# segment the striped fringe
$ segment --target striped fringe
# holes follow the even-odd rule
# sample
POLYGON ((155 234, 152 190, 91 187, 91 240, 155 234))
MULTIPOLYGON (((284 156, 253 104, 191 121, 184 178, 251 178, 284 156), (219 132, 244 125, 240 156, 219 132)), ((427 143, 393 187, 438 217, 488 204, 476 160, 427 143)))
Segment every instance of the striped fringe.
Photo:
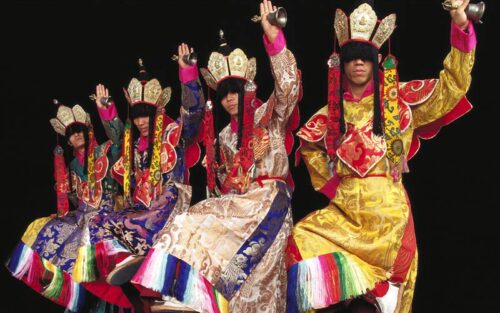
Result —
POLYGON ((80 282, 88 282, 95 281, 97 277, 97 268, 95 258, 95 250, 94 246, 88 245, 79 247, 78 254, 76 261, 74 265, 72 276, 75 281, 80 282))
POLYGON ((72 280, 70 275, 36 253, 22 242, 20 242, 15 249, 11 257, 7 262, 6 266, 14 277, 24 282, 37 292, 58 304, 64 306, 69 310, 73 311, 77 311, 83 303, 85 291, 80 285, 72 280), (46 287, 42 286, 42 282, 43 276, 48 272, 52 272, 52 277, 50 282, 46 287))
POLYGON ((325 308, 340 302, 366 293, 367 290, 372 290, 377 282, 383 281, 386 279, 383 275, 374 273, 370 268, 364 267, 356 261, 354 257, 348 256, 340 252, 330 253, 313 258, 304 260, 295 264, 289 269, 288 278, 287 313, 307 312, 313 309, 325 308))
POLYGON ((114 256, 120 253, 125 253, 131 255, 130 251, 125 248, 116 240, 108 240, 99 242, 93 245, 87 245, 80 247, 73 271, 72 275, 74 280, 77 282, 91 282, 96 280, 101 277, 105 278, 115 266, 114 256))
POLYGON ((182 260, 158 250, 151 248, 143 264, 132 280, 132 282, 153 290, 167 296, 172 296, 185 305, 193 309, 209 313, 229 313, 228 301, 215 289, 211 283, 188 264, 182 260))

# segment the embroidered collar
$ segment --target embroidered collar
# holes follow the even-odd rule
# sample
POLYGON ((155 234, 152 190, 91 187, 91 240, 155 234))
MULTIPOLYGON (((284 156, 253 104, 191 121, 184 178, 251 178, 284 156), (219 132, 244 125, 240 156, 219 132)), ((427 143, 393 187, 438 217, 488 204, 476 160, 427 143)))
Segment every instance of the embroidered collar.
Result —
POLYGON ((146 136, 141 136, 139 139, 137 146, 139 152, 143 152, 147 150, 149 146, 148 137, 146 136))

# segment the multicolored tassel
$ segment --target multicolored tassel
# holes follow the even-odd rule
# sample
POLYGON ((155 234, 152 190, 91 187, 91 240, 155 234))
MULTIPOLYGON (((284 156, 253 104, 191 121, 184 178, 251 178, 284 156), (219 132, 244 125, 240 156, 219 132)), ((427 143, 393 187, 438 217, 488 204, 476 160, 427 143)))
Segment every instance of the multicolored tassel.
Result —
POLYGON ((74 280, 78 282, 86 282, 95 281, 97 277, 97 273, 95 257, 95 253, 94 246, 90 245, 86 245, 80 247, 78 251, 78 255, 74 266, 72 275, 74 280))
POLYGON ((125 125, 124 130, 122 153, 124 172, 123 182, 124 194, 124 198, 129 202, 131 198, 131 183, 130 179, 132 162, 132 139, 131 124, 131 120, 128 118, 125 125))
POLYGON ((340 77, 341 73, 340 66, 340 55, 335 52, 330 57, 328 63, 329 68, 328 71, 328 111, 327 134, 326 139, 327 153, 331 160, 334 159, 340 138, 340 116, 341 112, 340 107, 340 77))
POLYGON ((400 125, 398 85, 397 66, 397 60, 393 55, 389 54, 383 62, 384 72, 384 94, 383 98, 384 104, 384 132, 387 145, 387 158, 389 159, 391 167, 391 171, 394 181, 398 181, 401 177, 401 173, 405 170, 406 165, 404 164, 404 147, 401 135, 400 125))
POLYGON ((76 282, 91 282, 96 280, 100 277, 106 277, 115 265, 112 261, 112 257, 118 254, 127 255, 131 254, 129 250, 123 247, 121 243, 115 240, 105 240, 92 245, 81 246, 79 249, 78 255, 73 269, 72 276, 76 282))
POLYGON ((141 267, 132 280, 132 282, 161 293, 168 296, 172 296, 188 307, 199 310, 203 308, 203 312, 214 313, 229 313, 229 308, 228 301, 217 291, 209 281, 188 264, 182 260, 158 250, 151 249, 141 267))
POLYGON ((78 311, 84 301, 85 295, 85 290, 77 283, 72 280, 69 274, 63 271, 59 268, 49 261, 43 258, 28 246, 21 242, 17 246, 6 265, 13 276, 22 281, 39 293, 58 304, 63 306, 72 311, 78 311), (49 282, 44 281, 44 276, 48 271, 52 274, 49 282), (46 287, 41 285, 47 283, 46 287))
POLYGON ((242 167, 243 172, 245 175, 254 163, 254 156, 252 144, 254 125, 254 116, 256 108, 255 102, 256 98, 257 86, 253 82, 249 81, 245 84, 244 100, 243 109, 243 128, 242 132, 241 145, 239 150, 240 160, 242 167))
POLYGON ((249 80, 245 85, 243 109, 243 118, 240 148, 233 159, 233 168, 229 171, 223 184, 223 191, 226 190, 235 189, 239 193, 244 193, 248 188, 252 180, 255 167, 254 151, 253 147, 254 131, 254 114, 258 103, 256 95, 257 86, 249 80))
POLYGON ((206 155, 207 184, 208 192, 210 194, 214 194, 216 186, 216 177, 215 173, 217 165, 216 163, 215 156, 216 151, 215 150, 214 120, 213 115, 213 102, 209 99, 206 103, 206 108, 204 117, 203 121, 204 131, 203 143, 205 147, 206 155))
POLYGON ((95 183, 95 156, 94 154, 96 142, 95 141, 94 132, 91 126, 89 126, 88 137, 89 141, 88 145, 87 158, 87 177, 90 194, 90 198, 93 199, 94 195, 95 183))
POLYGON ((156 116, 154 123, 155 123, 154 127, 153 140, 153 147, 150 166, 149 171, 149 175, 148 179, 153 187, 157 186, 161 179, 160 163, 161 159, 161 145, 163 129, 163 125, 164 117, 162 113, 158 113, 156 116))
POLYGON ((65 163, 64 156, 64 152, 61 146, 58 144, 54 150, 54 170, 55 186, 57 198, 57 215, 60 217, 64 216, 68 213, 69 209, 69 201, 68 197, 69 187, 69 179, 68 170, 65 163))
POLYGON ((330 254, 322 255, 314 258, 303 260, 293 265, 288 272, 287 313, 307 312, 313 309, 325 308, 345 300, 361 295, 374 288, 377 282, 384 281, 387 277, 384 271, 377 272, 371 268, 362 265, 356 261, 354 256, 348 256, 340 252, 336 252, 330 254))

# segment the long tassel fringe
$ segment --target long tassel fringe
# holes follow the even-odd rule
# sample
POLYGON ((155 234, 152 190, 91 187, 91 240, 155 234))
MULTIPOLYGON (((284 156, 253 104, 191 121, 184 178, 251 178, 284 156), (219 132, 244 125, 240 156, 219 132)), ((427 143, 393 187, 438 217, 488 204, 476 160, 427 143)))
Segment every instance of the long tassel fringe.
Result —
POLYGON ((101 277, 106 277, 115 265, 113 256, 119 253, 123 253, 130 254, 130 251, 125 248, 117 240, 109 240, 100 242, 93 245, 86 245, 79 248, 79 252, 74 266, 73 275, 73 279, 78 282, 91 282, 96 280, 101 277))
POLYGON ((211 283, 187 263, 173 256, 157 250, 151 249, 143 264, 133 279, 132 282, 161 293, 167 296, 172 296, 188 307, 199 310, 203 308, 204 312, 215 313, 228 313, 228 301, 213 287, 211 283))
POLYGON ((18 244, 10 258, 7 262, 6 266, 14 277, 24 282, 37 292, 58 304, 64 306, 71 311, 77 311, 83 303, 85 291, 79 284, 72 280, 70 275, 58 268, 49 261, 43 258, 22 242, 18 244), (52 276, 49 281, 44 280, 44 274, 46 274, 50 272, 52 276))
POLYGON ((287 313, 291 313, 306 312, 315 309, 325 308, 345 300, 361 295, 374 288, 377 282, 384 281, 386 277, 382 270, 378 273, 370 268, 364 268, 352 257, 339 252, 336 252, 301 261, 293 265, 289 270, 288 277, 287 313))

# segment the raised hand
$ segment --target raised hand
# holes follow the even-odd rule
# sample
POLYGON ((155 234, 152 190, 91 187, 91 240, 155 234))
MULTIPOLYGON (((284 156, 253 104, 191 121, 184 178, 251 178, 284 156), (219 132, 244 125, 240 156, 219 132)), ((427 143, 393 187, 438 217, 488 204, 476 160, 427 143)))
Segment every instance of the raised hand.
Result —
POLYGON ((465 10, 468 5, 470 1, 471 0, 450 0, 452 9, 450 11, 450 15, 454 23, 463 30, 467 28, 469 22, 465 12, 465 10))
POLYGON ((266 19, 268 14, 277 10, 276 6, 273 6, 271 1, 266 0, 262 0, 264 1, 260 4, 260 10, 261 24, 264 32, 268 40, 272 43, 273 43, 276 38, 279 34, 280 28, 269 23, 270 22, 266 19))
POLYGON ((182 44, 178 46, 178 63, 181 68, 185 68, 190 66, 190 64, 185 63, 183 59, 184 55, 189 55, 189 54, 194 52, 193 48, 190 48, 187 44, 183 43, 182 44))
POLYGON ((106 109, 106 106, 102 103, 105 102, 107 101, 101 101, 101 99, 107 100, 108 97, 109 99, 109 92, 107 88, 102 84, 98 84, 96 87, 96 92, 95 102, 98 108, 102 109, 106 109))

